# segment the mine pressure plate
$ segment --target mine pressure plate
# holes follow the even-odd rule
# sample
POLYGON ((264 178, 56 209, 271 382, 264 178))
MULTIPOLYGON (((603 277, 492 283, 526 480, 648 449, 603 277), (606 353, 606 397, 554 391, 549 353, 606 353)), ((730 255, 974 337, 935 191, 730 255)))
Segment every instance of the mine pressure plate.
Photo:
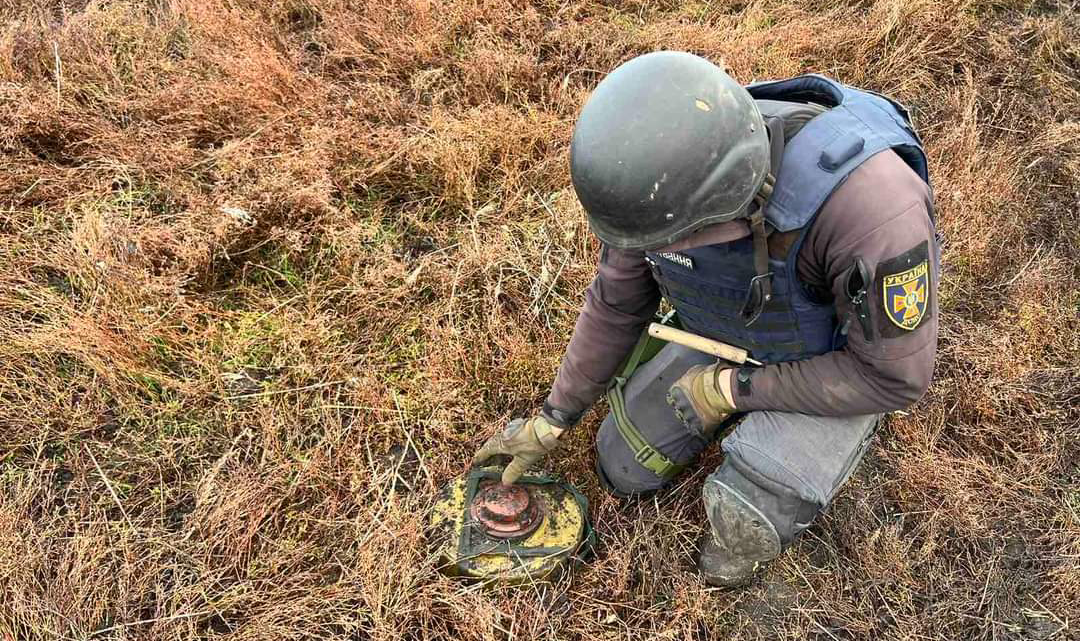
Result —
POLYGON ((434 507, 431 522, 442 569, 446 574, 503 583, 519 583, 553 578, 573 561, 581 558, 590 550, 593 537, 587 518, 587 501, 574 487, 547 478, 527 476, 512 485, 501 484, 498 470, 484 468, 474 470, 445 489, 434 507))

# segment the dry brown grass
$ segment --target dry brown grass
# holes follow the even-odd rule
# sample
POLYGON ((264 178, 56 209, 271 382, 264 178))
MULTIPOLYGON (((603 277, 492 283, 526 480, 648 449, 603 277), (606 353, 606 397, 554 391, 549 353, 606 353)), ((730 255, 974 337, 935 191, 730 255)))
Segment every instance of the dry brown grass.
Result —
POLYGON ((1080 97, 1080 17, 1071 2, 1010 0, 790 2, 411 1, 386 3, 333 0, 7 0, 0 13, 0 639, 333 639, 1076 638, 1080 620, 1080 97), (627 58, 658 48, 688 49, 724 62, 740 80, 816 71, 896 95, 913 106, 929 147, 945 242, 940 359, 932 392, 912 411, 891 417, 878 446, 826 516, 752 588, 736 592, 706 590, 692 571, 687 553, 702 523, 698 472, 653 502, 624 505, 600 493, 591 474, 595 410, 570 439, 575 447, 551 468, 586 490, 602 543, 595 561, 555 587, 480 591, 437 575, 423 542, 424 513, 437 489, 462 471, 475 445, 495 426, 536 407, 545 393, 591 273, 596 247, 568 185, 567 146, 575 113, 603 73, 627 58), (419 450, 419 463, 395 458, 408 434, 419 450))

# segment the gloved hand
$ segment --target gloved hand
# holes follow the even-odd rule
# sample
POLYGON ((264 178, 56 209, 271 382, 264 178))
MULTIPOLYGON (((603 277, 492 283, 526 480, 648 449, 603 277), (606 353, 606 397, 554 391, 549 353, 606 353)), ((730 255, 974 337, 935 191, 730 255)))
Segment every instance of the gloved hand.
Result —
POLYGON ((472 465, 479 465, 491 457, 499 455, 509 455, 513 457, 502 473, 502 483, 513 484, 530 467, 539 461, 542 457, 558 448, 561 444, 558 439, 561 429, 553 426, 541 416, 536 416, 527 420, 515 419, 503 430, 488 439, 473 458, 472 465))
POLYGON ((692 367, 670 387, 667 396, 667 401, 681 421, 693 432, 708 437, 717 426, 735 410, 731 396, 730 383, 730 369, 719 363, 711 365, 698 365, 692 367))

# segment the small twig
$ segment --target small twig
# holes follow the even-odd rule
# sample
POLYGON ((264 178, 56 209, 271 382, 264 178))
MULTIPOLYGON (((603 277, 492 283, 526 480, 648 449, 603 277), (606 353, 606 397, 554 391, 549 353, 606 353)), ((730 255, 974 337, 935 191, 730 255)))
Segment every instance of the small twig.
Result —
POLYGON ((103 471, 93 453, 87 444, 83 444, 85 449, 89 455, 97 471, 104 482, 109 492, 131 530, 135 529, 120 500, 112 485, 103 471))
POLYGON ((566 74, 560 84, 561 88, 563 91, 567 90, 571 76, 576 73, 592 73, 599 74, 604 77, 608 72, 589 68, 579 68, 571 71, 566 74))
MULTIPOLYGON (((388 500, 384 500, 379 507, 377 512, 373 515, 365 518, 366 522, 375 524, 392 537, 396 537, 399 534, 395 532, 381 520, 381 516, 392 503, 388 500)), ((360 538, 356 545, 357 549, 363 549, 367 542, 379 531, 372 527, 361 540, 360 538)), ((390 489, 387 494, 387 498, 392 497, 394 490, 393 477, 390 480, 390 489)), ((358 514, 356 518, 356 522, 360 522, 361 518, 358 514)))
POLYGON ((402 410, 398 408, 384 408, 369 406, 350 405, 340 404, 329 404, 316 407, 311 407, 306 409, 306 411, 317 411, 323 409, 344 409, 361 410, 377 412, 391 412, 402 413, 402 410))
POLYGON ((283 307, 291 303, 302 296, 302 293, 298 293, 282 302, 266 312, 265 312, 255 319, 255 323, 261 322, 265 318, 281 309, 283 307))
POLYGON ((385 159, 367 171, 360 180, 366 181, 381 172, 403 155, 421 139, 434 129, 430 127, 422 131, 421 135, 410 139, 395 152, 385 159))
POLYGON ((993 575, 994 566, 997 560, 997 556, 991 558, 984 587, 977 611, 981 611, 988 595, 988 588, 990 580, 993 575))
POLYGON ((1041 257, 1043 246, 1041 243, 1040 245, 1033 253, 1031 257, 1024 267, 1019 270, 1012 278, 1004 282, 988 286, 993 289, 998 289, 1010 286, 1017 280, 1026 273, 1028 269, 1037 259, 1041 257))
POLYGON ((544 209, 550 214, 554 222, 558 222, 559 218, 554 211, 547 202, 545 198, 533 187, 532 192, 537 198, 541 204, 544 209))
POLYGON ((342 379, 338 380, 320 383, 299 387, 282 390, 274 390, 223 397, 223 400, 234 400, 283 394, 310 390, 349 382, 352 379, 342 379))
POLYGON ((30 186, 19 195, 19 200, 24 199, 28 195, 40 184, 45 180, 43 178, 37 178, 30 186))
POLYGON ((178 297, 167 310, 163 313, 155 320, 151 323, 143 330, 144 332, 149 329, 154 327, 157 325, 168 316, 168 314, 172 312, 182 299, 178 297))
POLYGON ((288 276, 277 270, 260 264, 249 261, 245 264, 265 270, 277 276, 286 282, 294 291, 299 292, 298 288, 294 285, 288 276))
POLYGON ((92 636, 99 635, 126 627, 145 624, 200 616, 211 613, 211 610, 200 611, 200 612, 180 614, 148 619, 144 619, 131 622, 121 623, 105 628, 94 631, 92 636))
MULTIPOLYGON (((1048 615, 1056 621, 1061 627, 1057 630, 1056 630, 1052 636, 1057 636, 1058 633, 1066 631, 1070 628, 1067 619, 1063 620, 1060 618, 1053 612, 1046 608, 1041 601, 1034 594, 1032 597, 1035 602, 1043 609, 1043 613, 1048 615)), ((1035 613, 1041 615, 1042 613, 1035 613)))
POLYGON ((405 412, 401 408, 396 392, 393 396, 394 401, 399 411, 399 425, 406 437, 408 446, 416 453, 420 468, 422 469, 428 478, 431 487, 435 487, 432 474, 425 464, 423 454, 415 444, 405 424, 404 416, 405 412))
MULTIPOLYGON (((574 590, 568 590, 568 593, 574 596, 585 599, 589 601, 610 607, 618 607, 641 614, 646 614, 650 611, 637 607, 633 606, 628 603, 623 603, 608 601, 598 598, 595 594, 579 592, 574 590)), ((722 588, 719 590, 725 590, 722 588)))
POLYGON ((59 54, 58 43, 54 41, 53 43, 54 61, 54 72, 56 83, 56 103, 58 109, 61 104, 62 69, 62 62, 59 54))
POLYGON ((454 326, 456 322, 455 317, 454 308, 456 296, 456 290, 459 279, 462 265, 459 261, 455 269, 455 274, 452 283, 451 293, 447 304, 450 320, 450 326, 454 326))
POLYGON ((253 435, 249 429, 245 429, 234 437, 229 447, 218 459, 213 465, 209 472, 199 484, 196 493, 197 503, 203 503, 207 498, 210 486, 223 467, 226 461, 232 454, 241 439, 245 437, 250 437, 253 435))
MULTIPOLYGON (((413 487, 400 473, 401 468, 409 454, 409 448, 407 447, 402 449, 401 455, 397 459, 392 469, 390 489, 388 496, 392 497, 396 490, 396 486, 393 480, 400 481, 410 492, 415 491, 413 487)), ((369 451, 369 462, 371 460, 369 451)))
POLYGON ((545 292, 537 298, 533 305, 534 313, 538 315, 541 310, 542 304, 551 294, 557 284, 558 280, 569 261, 571 257, 567 256, 562 263, 552 279, 549 286, 545 292))
POLYGON ((815 620, 811 618, 810 621, 823 632, 836 641, 840 641, 839 637, 838 637, 830 631, 815 620))

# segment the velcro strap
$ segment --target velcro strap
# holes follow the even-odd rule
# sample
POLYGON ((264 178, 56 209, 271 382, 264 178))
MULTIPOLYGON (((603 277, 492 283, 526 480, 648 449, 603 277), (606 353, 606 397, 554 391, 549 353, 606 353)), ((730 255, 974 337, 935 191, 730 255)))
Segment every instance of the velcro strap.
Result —
POLYGON ((558 448, 562 444, 552 430, 552 426, 541 417, 534 421, 533 432, 544 449, 550 452, 558 448))
POLYGON ((584 411, 580 411, 574 414, 559 409, 552 406, 548 400, 545 400, 541 410, 541 414, 547 422, 556 427, 567 429, 576 425, 581 419, 584 411))
POLYGON ((609 404, 614 415, 616 426, 620 434, 634 455, 635 460, 641 465, 663 479, 670 479, 685 469, 685 465, 675 463, 651 446, 630 419, 626 410, 623 388, 627 379, 618 376, 608 393, 609 404))

